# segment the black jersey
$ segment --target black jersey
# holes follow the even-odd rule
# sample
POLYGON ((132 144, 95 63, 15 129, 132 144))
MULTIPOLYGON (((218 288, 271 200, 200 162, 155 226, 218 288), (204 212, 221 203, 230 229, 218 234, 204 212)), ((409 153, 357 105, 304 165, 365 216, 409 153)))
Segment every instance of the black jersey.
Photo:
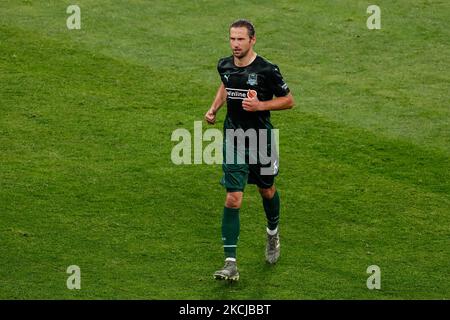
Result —
POLYGON ((249 89, 256 90, 259 101, 264 101, 271 100, 274 96, 278 97, 287 95, 290 91, 287 85, 284 81, 278 66, 257 55, 254 61, 246 67, 239 67, 235 65, 233 55, 219 60, 217 68, 227 92, 227 113, 224 125, 224 129, 234 129, 241 128, 245 130, 250 128, 259 129, 272 129, 273 127, 270 121, 270 111, 265 111, 249 112, 244 110, 242 106, 242 100, 247 97, 247 93, 249 89))

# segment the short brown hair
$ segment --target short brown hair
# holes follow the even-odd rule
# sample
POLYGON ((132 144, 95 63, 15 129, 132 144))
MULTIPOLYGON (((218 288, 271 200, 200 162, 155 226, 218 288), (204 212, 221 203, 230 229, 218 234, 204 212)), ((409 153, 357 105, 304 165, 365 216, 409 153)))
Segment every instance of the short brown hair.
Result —
POLYGON ((247 28, 248 34, 250 38, 253 38, 255 35, 255 30, 254 26, 249 20, 245 19, 238 19, 231 24, 229 29, 234 28, 244 27, 247 28))

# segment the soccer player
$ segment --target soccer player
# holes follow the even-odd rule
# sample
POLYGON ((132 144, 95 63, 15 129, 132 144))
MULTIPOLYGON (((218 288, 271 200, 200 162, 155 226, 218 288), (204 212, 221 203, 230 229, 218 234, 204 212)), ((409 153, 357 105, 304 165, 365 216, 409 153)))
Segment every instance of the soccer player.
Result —
MULTIPOLYGON (((229 29, 230 41, 232 55, 219 60, 217 68, 221 78, 221 83, 211 106, 205 115, 205 120, 210 124, 214 124, 216 120, 216 114, 223 104, 227 101, 227 114, 224 122, 223 175, 221 183, 227 190, 222 220, 222 237, 225 256, 225 266, 214 273, 214 279, 236 281, 240 278, 236 260, 236 250, 240 229, 239 213, 246 184, 256 184, 262 197, 263 205, 267 219, 267 240, 265 256, 267 262, 273 264, 278 260, 280 253, 280 243, 278 226, 280 211, 280 199, 274 184, 275 177, 278 173, 278 161, 270 164, 272 170, 263 174, 262 169, 268 166, 259 160, 251 162, 250 144, 246 139, 244 149, 244 162, 236 160, 243 155, 239 153, 239 146, 234 147, 234 137, 230 140, 225 132, 229 129, 244 131, 254 130, 258 133, 263 130, 266 134, 266 140, 265 150, 273 150, 272 131, 273 127, 270 121, 270 111, 289 109, 293 107, 294 101, 289 89, 282 76, 278 67, 256 53, 254 49, 256 39, 254 26, 249 20, 241 19, 232 23, 229 29), (232 152, 232 163, 228 160, 227 155, 232 152), (233 143, 231 149, 229 143, 233 143)), ((262 139, 261 138, 258 134, 258 147, 262 139)), ((259 149, 257 155, 261 154, 259 149)))

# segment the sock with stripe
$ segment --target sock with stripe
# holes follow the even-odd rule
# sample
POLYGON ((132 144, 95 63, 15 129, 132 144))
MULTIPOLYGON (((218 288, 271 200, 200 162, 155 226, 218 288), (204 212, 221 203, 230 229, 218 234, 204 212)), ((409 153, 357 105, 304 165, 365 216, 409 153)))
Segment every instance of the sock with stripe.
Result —
POLYGON ((236 258, 236 251, 237 243, 239 238, 240 226, 239 212, 239 208, 230 208, 224 207, 223 213, 222 226, 222 236, 223 244, 224 248, 225 258, 236 258))
POLYGON ((263 206, 266 214, 267 222, 267 228, 270 230, 276 230, 279 222, 280 210, 280 199, 277 191, 276 190, 272 199, 269 199, 263 198, 263 206))

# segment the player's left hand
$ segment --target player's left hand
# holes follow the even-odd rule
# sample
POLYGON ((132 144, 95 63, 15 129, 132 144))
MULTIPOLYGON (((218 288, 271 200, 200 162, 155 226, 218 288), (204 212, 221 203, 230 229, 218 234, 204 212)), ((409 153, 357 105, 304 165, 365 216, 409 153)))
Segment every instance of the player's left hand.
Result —
POLYGON ((242 106, 245 111, 252 112, 261 111, 261 101, 259 100, 257 96, 257 92, 254 90, 249 90, 247 94, 247 98, 243 99, 242 106))

